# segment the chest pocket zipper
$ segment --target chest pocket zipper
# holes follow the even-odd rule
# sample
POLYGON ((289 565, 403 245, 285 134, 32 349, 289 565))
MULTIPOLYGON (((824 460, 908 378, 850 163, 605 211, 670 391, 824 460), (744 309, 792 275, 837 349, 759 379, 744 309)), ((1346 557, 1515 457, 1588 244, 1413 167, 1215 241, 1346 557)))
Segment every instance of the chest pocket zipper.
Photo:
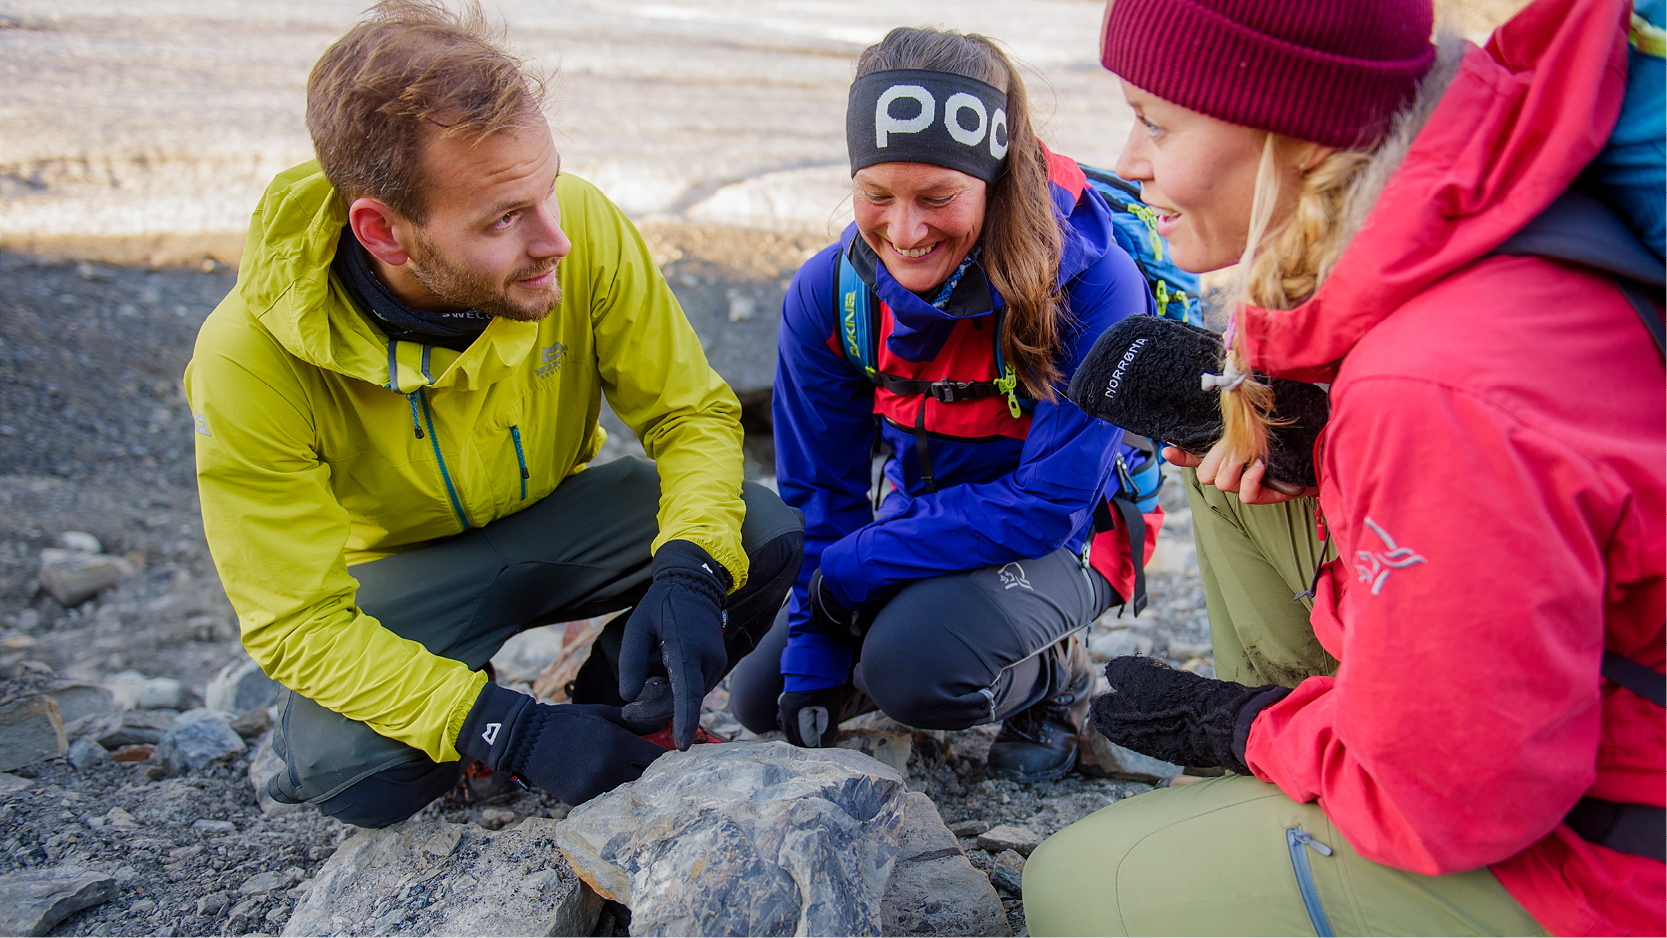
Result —
POLYGON ((1315 839, 1300 828, 1287 828, 1286 835, 1291 860, 1302 898, 1317 938, 1329 938, 1334 935, 1320 901, 1306 848, 1311 848, 1323 856, 1331 856, 1333 852, 1330 847, 1315 839))
POLYGON ((518 426, 513 425, 509 428, 513 441, 520 474, 520 499, 524 501, 527 496, 527 484, 530 474, 528 470, 518 426))

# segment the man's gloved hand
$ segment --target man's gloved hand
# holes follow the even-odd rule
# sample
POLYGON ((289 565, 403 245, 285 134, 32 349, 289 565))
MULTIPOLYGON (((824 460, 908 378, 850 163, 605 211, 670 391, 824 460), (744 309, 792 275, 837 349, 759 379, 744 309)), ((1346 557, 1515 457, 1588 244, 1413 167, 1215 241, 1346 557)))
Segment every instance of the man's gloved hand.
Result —
POLYGON ((1260 711, 1290 693, 1290 689, 1273 685, 1249 687, 1173 669, 1157 658, 1124 655, 1113 659, 1104 668, 1111 690, 1093 700, 1091 714, 1096 727, 1108 740, 1140 753, 1184 766, 1223 767, 1239 774, 1251 774, 1243 759, 1251 723, 1260 711))
POLYGON ((811 748, 831 747, 837 734, 839 718, 844 700, 844 691, 841 686, 813 690, 783 693, 778 700, 778 718, 787 740, 796 746, 811 748))
POLYGON ((810 616, 808 631, 835 636, 847 641, 853 641, 861 636, 855 612, 847 609, 835 599, 819 569, 812 573, 807 589, 807 598, 810 616))
POLYGON ((639 777, 646 767, 665 750, 622 726, 619 709, 600 705, 542 705, 533 698, 488 682, 466 718, 455 745, 462 755, 477 759, 493 770, 508 772, 574 806, 639 777))
POLYGON ((729 662, 723 635, 729 573, 700 547, 688 541, 672 540, 661 546, 652 559, 653 583, 626 623, 619 660, 620 697, 635 702, 645 687, 651 654, 656 645, 669 677, 673 703, 673 735, 679 750, 687 750, 695 738, 703 698, 722 678, 729 662))

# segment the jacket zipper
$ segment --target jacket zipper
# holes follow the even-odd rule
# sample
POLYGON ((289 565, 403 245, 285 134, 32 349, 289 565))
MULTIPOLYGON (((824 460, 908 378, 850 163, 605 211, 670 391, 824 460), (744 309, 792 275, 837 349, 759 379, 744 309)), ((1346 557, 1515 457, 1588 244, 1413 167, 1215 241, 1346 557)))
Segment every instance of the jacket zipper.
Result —
POLYGON ((1289 853, 1302 898, 1317 938, 1329 938, 1334 934, 1321 904, 1305 847, 1313 849, 1324 856, 1331 856, 1333 852, 1330 847, 1314 839, 1311 835, 1299 828, 1287 828, 1286 833, 1289 853))
POLYGON ((434 427, 431 410, 423 390, 419 388, 406 396, 412 403, 415 434, 418 439, 424 438, 422 423, 427 423, 427 437, 430 441, 443 480, 453 508, 464 530, 470 530, 472 526, 464 510, 443 458, 434 427), (423 422, 418 422, 419 413, 423 422))
POLYGON ((530 475, 528 470, 518 426, 513 425, 509 428, 513 441, 520 472, 521 500, 525 501, 527 494, 527 481, 530 475))

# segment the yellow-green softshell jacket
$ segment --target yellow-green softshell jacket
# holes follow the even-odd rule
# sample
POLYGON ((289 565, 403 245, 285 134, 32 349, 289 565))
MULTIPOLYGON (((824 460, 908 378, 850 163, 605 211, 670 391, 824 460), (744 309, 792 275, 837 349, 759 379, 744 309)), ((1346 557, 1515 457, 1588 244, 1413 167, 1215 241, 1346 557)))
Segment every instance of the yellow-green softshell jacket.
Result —
POLYGON ((539 324, 495 319, 464 352, 389 340, 356 309, 330 267, 347 209, 314 162, 279 174, 255 211, 236 287, 203 324, 185 380, 196 424, 198 479, 207 538, 230 600, 239 614, 244 645, 268 675, 302 695, 442 761, 459 758, 453 742, 486 677, 390 632, 355 605, 356 583, 347 568, 490 523, 535 503, 596 455, 605 437, 597 422, 602 393, 657 463, 663 492, 655 550, 669 538, 697 543, 731 572, 737 589, 747 577, 747 559, 740 545, 742 464, 738 401, 706 361, 702 347, 634 227, 594 186, 566 173, 556 182, 563 226, 575 246, 558 268, 563 302, 539 324))

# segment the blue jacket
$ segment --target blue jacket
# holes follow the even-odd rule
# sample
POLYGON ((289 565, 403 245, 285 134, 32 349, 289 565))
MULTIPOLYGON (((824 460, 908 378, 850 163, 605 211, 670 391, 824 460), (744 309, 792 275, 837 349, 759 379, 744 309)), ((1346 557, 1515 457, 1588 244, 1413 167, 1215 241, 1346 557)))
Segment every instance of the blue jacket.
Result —
MULTIPOLYGON (((850 667, 851 649, 833 637, 807 632, 806 588, 819 565, 833 597, 855 609, 891 586, 923 578, 1043 556, 1064 546, 1078 551, 1091 534, 1095 506, 1116 489, 1115 458, 1134 453, 1121 442, 1123 431, 1089 417, 1060 394, 1053 402, 1037 401, 1021 439, 1004 436, 931 440, 931 458, 938 491, 926 492, 915 451, 914 429, 876 416, 876 387, 846 359, 840 347, 834 297, 840 256, 855 236, 854 227, 799 268, 784 302, 773 403, 777 472, 781 497, 805 514, 805 561, 791 598, 789 642, 781 661, 788 692, 843 685, 850 667), (869 500, 872 443, 877 424, 893 455, 884 470, 890 493, 877 513, 869 500)), ((1051 182, 1064 243, 1059 274, 1072 314, 1061 363, 1067 381, 1099 334, 1124 317, 1156 312, 1150 292, 1135 262, 1114 241, 1108 206, 1094 190, 1078 187, 1079 195, 1051 182)), ((1002 301, 992 286, 983 311, 939 310, 898 284, 882 264, 875 264, 873 289, 889 310, 883 351, 905 362, 927 362, 939 354, 958 322, 978 316, 990 324, 1002 301)), ((964 278, 984 280, 975 263, 964 278)))

